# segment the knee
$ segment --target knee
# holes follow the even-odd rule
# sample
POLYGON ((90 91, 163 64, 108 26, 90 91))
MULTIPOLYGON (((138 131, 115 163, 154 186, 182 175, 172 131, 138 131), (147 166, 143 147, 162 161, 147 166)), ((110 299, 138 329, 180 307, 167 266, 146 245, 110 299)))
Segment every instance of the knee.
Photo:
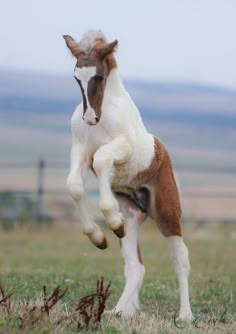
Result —
POLYGON ((101 211, 105 214, 110 212, 113 211, 114 211, 114 203, 112 199, 111 198, 107 199, 106 197, 106 200, 100 200, 99 206, 101 211))
POLYGON ((95 227, 93 226, 85 226, 84 228, 83 226, 83 231, 82 231, 84 235, 89 236, 91 236, 95 231, 95 227))
POLYGON ((73 183, 72 185, 70 182, 67 182, 67 187, 73 199, 79 201, 77 200, 81 200, 81 199, 84 195, 84 190, 83 185, 79 183, 77 184, 73 183))
POLYGON ((109 153, 108 155, 107 152, 100 152, 95 154, 93 158, 93 167, 96 173, 98 174, 102 171, 107 168, 110 168, 112 165, 112 160, 109 153))

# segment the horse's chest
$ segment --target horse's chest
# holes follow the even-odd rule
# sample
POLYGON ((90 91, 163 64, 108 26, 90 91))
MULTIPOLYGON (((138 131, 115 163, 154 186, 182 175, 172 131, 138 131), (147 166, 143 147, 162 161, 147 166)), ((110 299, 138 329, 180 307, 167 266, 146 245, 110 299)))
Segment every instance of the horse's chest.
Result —
POLYGON ((101 133, 98 131, 93 133, 92 132, 91 136, 88 136, 83 144, 83 147, 84 145, 88 160, 92 160, 95 153, 97 151, 104 145, 110 142, 110 138, 107 134, 103 133, 101 133))

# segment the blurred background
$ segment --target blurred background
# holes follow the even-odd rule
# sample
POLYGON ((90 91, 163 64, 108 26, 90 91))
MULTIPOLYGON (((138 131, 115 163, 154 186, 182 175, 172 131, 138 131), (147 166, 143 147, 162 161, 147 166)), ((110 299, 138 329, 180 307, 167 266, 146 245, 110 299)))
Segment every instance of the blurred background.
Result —
MULTIPOLYGON (((70 120, 74 109, 81 99, 80 90, 73 77, 74 61, 65 45, 62 35, 67 33, 79 41, 85 31, 92 29, 102 29, 110 42, 118 38, 119 46, 116 57, 120 73, 127 89, 137 105, 148 130, 160 138, 170 152, 181 189, 183 209, 183 222, 199 224, 235 223, 236 191, 236 29, 236 2, 232 0, 177 1, 173 0, 153 0, 142 2, 121 0, 113 3, 107 0, 90 2, 73 0, 69 1, 43 0, 36 2, 28 0, 0 2, 0 40, 1 44, 0 59, 0 222, 5 229, 30 221, 42 223, 72 222, 78 220, 76 209, 65 187, 66 179, 69 172, 69 161, 71 137, 70 120)), ((91 176, 87 187, 90 206, 97 219, 102 219, 98 206, 98 192, 96 180, 91 176)))

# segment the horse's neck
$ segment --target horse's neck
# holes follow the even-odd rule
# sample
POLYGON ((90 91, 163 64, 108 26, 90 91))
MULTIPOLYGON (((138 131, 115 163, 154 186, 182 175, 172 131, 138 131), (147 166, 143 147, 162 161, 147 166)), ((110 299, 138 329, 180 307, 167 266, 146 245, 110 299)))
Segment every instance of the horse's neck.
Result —
POLYGON ((112 69, 107 79, 104 95, 104 99, 107 100, 108 100, 117 96, 118 96, 122 95, 126 93, 126 91, 121 81, 117 68, 113 69, 112 69))
MULTIPOLYGON (((124 120, 130 118, 132 125, 134 121, 135 123, 136 129, 138 132, 138 128, 142 132, 146 132, 146 129, 144 125, 137 107, 126 90, 120 78, 117 68, 112 69, 107 79, 106 87, 105 89, 103 103, 108 105, 112 105, 112 107, 117 105, 117 103, 112 103, 118 98, 120 98, 122 102, 122 109, 119 110, 119 113, 115 113, 115 115, 111 113, 113 119, 116 117, 120 117, 124 120), (125 112, 125 117, 123 116, 125 112)), ((109 108, 109 115, 111 110, 109 108)), ((104 108, 103 112, 107 109, 104 108)))

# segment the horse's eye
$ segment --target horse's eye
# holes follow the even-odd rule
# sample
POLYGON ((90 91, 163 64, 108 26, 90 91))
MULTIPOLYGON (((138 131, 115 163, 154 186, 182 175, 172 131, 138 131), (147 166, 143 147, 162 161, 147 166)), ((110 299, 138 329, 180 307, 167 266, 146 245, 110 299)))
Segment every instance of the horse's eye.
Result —
POLYGON ((94 77, 96 82, 100 82, 105 78, 101 75, 95 75, 95 77, 94 77))
POLYGON ((91 90, 90 91, 92 96, 95 96, 97 92, 97 88, 96 85, 92 85, 91 90))

